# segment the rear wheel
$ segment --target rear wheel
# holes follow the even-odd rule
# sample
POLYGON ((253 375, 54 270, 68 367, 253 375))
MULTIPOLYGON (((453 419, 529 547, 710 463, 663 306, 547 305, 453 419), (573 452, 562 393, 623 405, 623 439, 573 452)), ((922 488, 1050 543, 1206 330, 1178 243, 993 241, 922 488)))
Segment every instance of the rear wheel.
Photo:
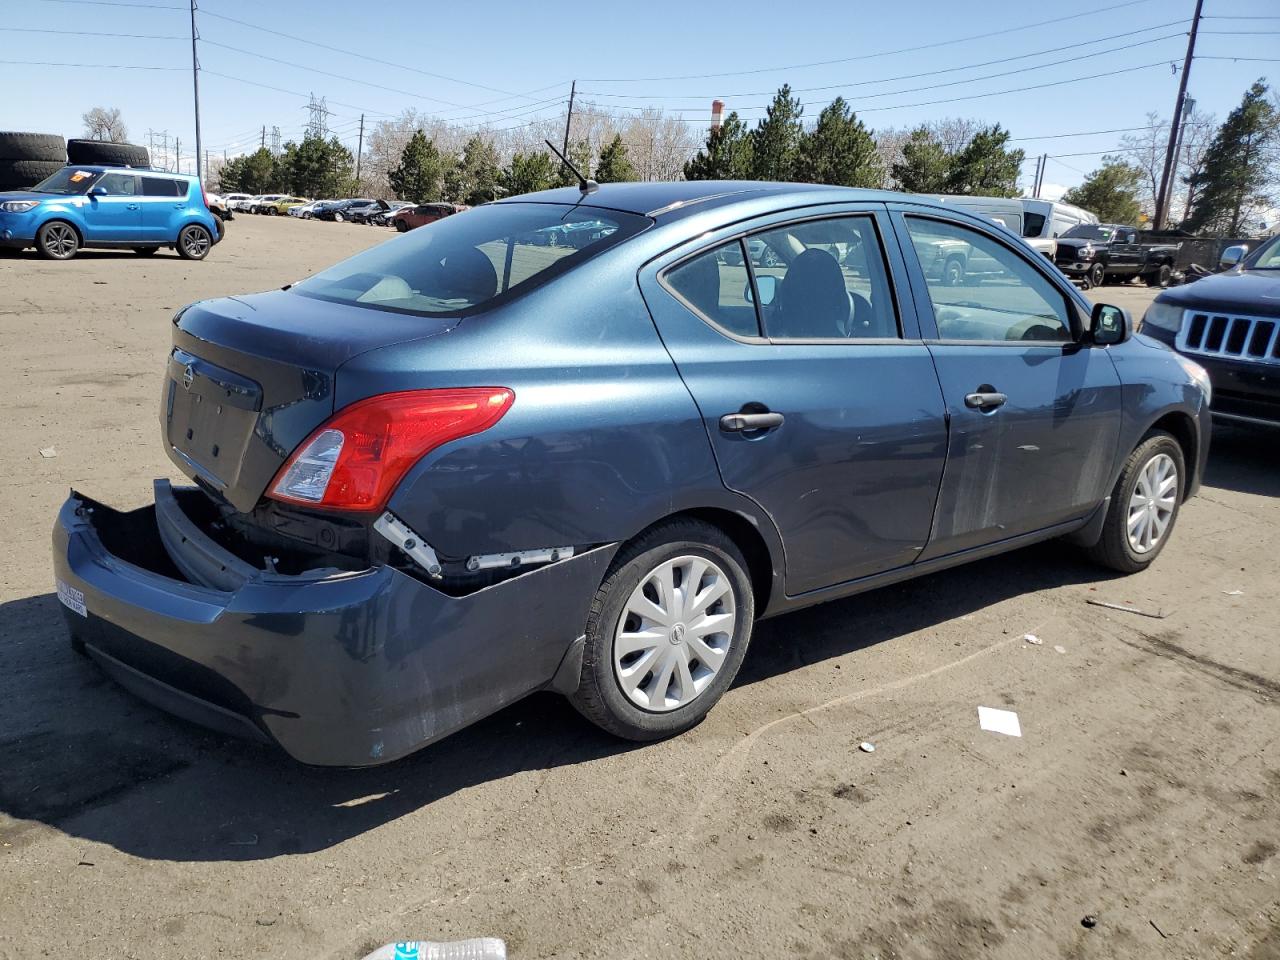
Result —
POLYGON ((181 257, 190 260, 201 260, 206 257, 212 245, 212 238, 208 230, 200 224, 190 224, 183 228, 178 237, 177 248, 181 257))
POLYGON ((36 242, 37 249, 43 258, 58 260, 67 260, 73 258, 78 251, 80 244, 78 235, 71 225, 62 221, 52 221, 45 224, 37 231, 36 242))
POLYGON ((1185 462, 1182 449, 1173 436, 1163 431, 1153 431, 1140 443, 1127 460, 1113 491, 1100 540, 1089 551, 1090 557, 1100 564, 1124 573, 1140 572, 1152 563, 1167 543, 1176 521, 1185 485, 1185 462))
POLYGON ((745 561, 735 544, 719 529, 698 521, 678 520, 660 525, 622 549, 597 592, 588 618, 580 687, 572 698, 577 709, 596 724, 622 738, 647 742, 678 734, 698 724, 732 683, 746 653, 754 621, 754 600, 745 561))
POLYGON ((1167 287, 1172 273, 1172 269, 1170 265, 1166 263, 1160 265, 1157 269, 1145 275, 1144 280, 1147 286, 1163 288, 1167 287))

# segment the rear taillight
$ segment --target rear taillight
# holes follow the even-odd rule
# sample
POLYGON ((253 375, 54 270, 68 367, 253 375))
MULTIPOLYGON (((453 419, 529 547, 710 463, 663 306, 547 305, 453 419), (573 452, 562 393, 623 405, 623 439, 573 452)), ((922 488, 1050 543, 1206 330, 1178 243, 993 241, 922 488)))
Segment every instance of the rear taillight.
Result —
POLYGON ((484 431, 498 422, 513 403, 514 392, 501 386, 396 392, 377 396, 346 406, 320 427, 293 453, 270 486, 268 496, 279 501, 328 509, 368 512, 382 510, 405 473, 427 453, 450 441, 484 431))

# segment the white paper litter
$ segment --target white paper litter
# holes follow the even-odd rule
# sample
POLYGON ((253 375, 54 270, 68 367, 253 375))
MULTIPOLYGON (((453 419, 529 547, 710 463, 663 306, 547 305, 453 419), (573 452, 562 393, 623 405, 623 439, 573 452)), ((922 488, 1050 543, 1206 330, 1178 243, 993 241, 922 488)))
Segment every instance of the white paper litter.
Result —
POLYGON ((1032 634, 1025 634, 1023 638, 1025 642, 1035 645, 1042 645, 1044 641, 1032 634))
POLYGON ((1235 589, 1237 590, 1226 591, 1222 591, 1224 595, 1231 596, 1241 596, 1245 594, 1243 590, 1235 589))
POLYGON ((1056 653, 1063 654, 1067 652, 1065 647, 1060 645, 1055 645, 1053 648, 1056 653))
POLYGON ((868 742, 862 742, 859 746, 860 750, 867 753, 871 753, 875 751, 875 746, 868 742))
POLYGON ((55 448, 50 447, 48 448, 43 448, 39 450, 39 455, 43 458, 48 459, 57 458, 57 453, 55 448))
POLYGON ((981 730, 999 733, 1015 737, 1022 737, 1018 715, 1012 711, 979 706, 977 709, 981 730))

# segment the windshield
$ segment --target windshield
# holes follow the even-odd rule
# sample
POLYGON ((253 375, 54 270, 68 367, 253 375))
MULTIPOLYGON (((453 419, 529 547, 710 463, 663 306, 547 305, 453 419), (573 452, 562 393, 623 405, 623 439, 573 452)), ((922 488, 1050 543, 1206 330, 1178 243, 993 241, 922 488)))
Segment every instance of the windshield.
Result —
POLYGON ((1245 261, 1244 268, 1252 270, 1280 270, 1280 234, 1265 244, 1249 258, 1245 261))
POLYGON ((1073 238, 1093 240, 1110 241, 1115 234, 1115 230, 1109 226, 1090 224, 1081 224, 1072 227, 1062 234, 1062 238, 1073 238))
POLYGON ((646 217, 586 207, 546 204, 507 203, 485 206, 440 220, 351 258, 290 288, 295 292, 320 299, 397 312, 433 315, 460 315, 539 284, 646 228, 651 222, 646 217))
POLYGON ((30 189, 32 192, 65 195, 77 195, 84 194, 102 174, 98 172, 83 170, 72 167, 65 167, 30 189))

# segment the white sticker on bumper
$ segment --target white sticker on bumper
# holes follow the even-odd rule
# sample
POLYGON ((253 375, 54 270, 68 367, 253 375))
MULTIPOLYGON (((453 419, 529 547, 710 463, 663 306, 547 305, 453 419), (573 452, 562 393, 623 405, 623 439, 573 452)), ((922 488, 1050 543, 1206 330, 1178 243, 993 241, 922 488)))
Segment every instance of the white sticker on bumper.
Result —
POLYGON ((84 592, 62 581, 57 580, 57 594, 60 601, 63 605, 82 616, 87 618, 87 611, 84 599, 84 592))

